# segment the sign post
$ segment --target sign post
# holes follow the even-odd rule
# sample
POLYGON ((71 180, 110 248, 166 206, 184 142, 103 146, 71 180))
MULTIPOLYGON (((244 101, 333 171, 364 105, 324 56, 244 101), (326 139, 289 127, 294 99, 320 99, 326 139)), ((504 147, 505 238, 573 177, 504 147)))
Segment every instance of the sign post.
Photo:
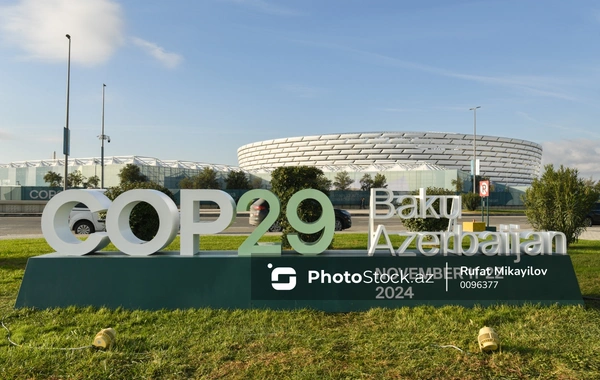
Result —
MULTIPOLYGON (((484 203, 484 200, 487 206, 486 208, 487 210, 487 218, 486 227, 489 227, 489 199, 490 187, 489 180, 484 180, 486 181, 480 181, 480 185, 479 194, 482 199, 482 207, 484 203)), ((482 209, 482 222, 484 221, 483 216, 483 206, 482 209)))

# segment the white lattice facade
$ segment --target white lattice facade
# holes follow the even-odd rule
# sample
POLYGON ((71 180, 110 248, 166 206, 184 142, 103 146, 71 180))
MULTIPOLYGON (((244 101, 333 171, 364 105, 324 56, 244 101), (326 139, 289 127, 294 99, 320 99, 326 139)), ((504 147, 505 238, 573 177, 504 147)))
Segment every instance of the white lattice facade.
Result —
MULTIPOLYGON (((105 157, 104 161, 105 171, 105 187, 116 186, 121 182, 117 174, 128 164, 133 164, 140 167, 140 172, 150 180, 166 187, 175 189, 179 187, 179 182, 184 178, 196 175, 207 166, 216 171, 218 181, 223 182, 228 172, 239 168, 226 165, 176 160, 161 160, 153 157, 133 156, 116 156, 114 157, 105 157)), ((48 160, 37 160, 13 162, 9 164, 0 164, 0 185, 41 186, 47 185, 43 178, 50 170, 64 176, 64 159, 50 159, 48 160)), ((101 163, 100 158, 68 158, 69 173, 78 171, 87 178, 101 175, 101 163)))
MULTIPOLYGON (((282 166, 308 165, 329 168, 354 166, 409 164, 430 164, 445 168, 470 172, 473 155, 473 135, 437 132, 369 132, 304 136, 261 141, 245 145, 238 149, 239 166, 244 170, 263 171, 282 166)), ((476 135, 476 152, 480 165, 480 176, 489 177, 492 181, 509 185, 529 185, 541 170, 542 148, 539 144, 521 139, 482 135, 476 135)))

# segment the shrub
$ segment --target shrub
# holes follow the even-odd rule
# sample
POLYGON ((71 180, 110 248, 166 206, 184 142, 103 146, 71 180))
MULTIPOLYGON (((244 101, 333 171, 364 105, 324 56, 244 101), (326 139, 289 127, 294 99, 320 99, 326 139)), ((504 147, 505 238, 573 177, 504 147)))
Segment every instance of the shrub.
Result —
POLYGON ((467 193, 465 193, 461 195, 462 199, 462 203, 463 207, 470 211, 475 211, 481 204, 481 198, 478 194, 471 192, 467 193))
POLYGON ((590 185, 584 180, 578 177, 577 169, 564 168, 562 164, 558 170, 554 170, 553 165, 546 165, 541 178, 534 180, 530 188, 526 190, 523 200, 526 208, 525 213, 529 222, 535 230, 559 231, 565 234, 568 246, 576 241, 581 233, 585 230, 584 221, 586 214, 591 210, 599 195, 598 189, 590 185))
MULTIPOLYGON (((141 202, 134 207, 131 213, 130 220, 130 227, 135 236, 143 240, 148 241, 152 240, 158 231, 159 225, 159 220, 157 212, 152 206, 145 202, 141 202)), ((135 189, 151 189, 158 190, 164 193, 174 200, 174 195, 166 188, 154 182, 131 182, 127 183, 123 183, 119 186, 110 188, 104 193, 108 198, 112 200, 116 199, 119 195, 127 191, 135 189)))
MULTIPOLYGON (((331 184, 324 175, 322 171, 316 167, 302 166, 296 166, 292 167, 279 167, 272 172, 271 181, 271 191, 278 197, 281 207, 281 215, 279 220, 280 224, 283 229, 282 240, 282 247, 289 249, 290 245, 286 235, 295 232, 285 216, 287 205, 290 199, 294 194, 303 189, 316 189, 328 195, 331 184)), ((319 219, 322 211, 320 205, 314 200, 308 199, 299 204, 298 215, 303 222, 314 222, 319 219)), ((298 233, 299 237, 306 242, 313 242, 318 240, 322 233, 308 234, 298 233)))
MULTIPOLYGON (((409 219, 401 219, 404 226, 411 231, 440 231, 444 230, 448 227, 449 219, 447 218, 441 218, 437 219, 433 218, 429 218, 425 219, 421 218, 411 218, 409 219)), ((443 188, 429 187, 425 190, 427 195, 455 195, 454 191, 448 190, 443 188)), ((440 201, 436 200, 433 204, 432 208, 438 210, 440 201)), ((448 206, 448 214, 451 210, 451 204, 449 201, 448 206)), ((418 195, 420 191, 413 191, 412 195, 418 195)), ((417 201, 418 206, 421 201, 417 201)), ((405 212, 409 212, 406 209, 405 212)))

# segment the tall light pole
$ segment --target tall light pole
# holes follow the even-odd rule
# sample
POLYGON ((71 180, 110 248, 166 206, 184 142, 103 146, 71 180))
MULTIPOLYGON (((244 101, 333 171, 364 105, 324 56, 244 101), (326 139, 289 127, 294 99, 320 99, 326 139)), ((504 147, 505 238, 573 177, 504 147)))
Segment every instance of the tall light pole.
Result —
POLYGON ((101 133, 98 137, 101 141, 101 188, 104 189, 104 141, 107 140, 110 144, 110 137, 104 134, 104 120, 105 98, 105 90, 106 84, 103 84, 102 89, 102 106, 101 129, 101 133))
POLYGON ((473 111, 474 111, 474 123, 473 144, 473 193, 475 194, 477 193, 476 188, 476 181, 477 165, 476 144, 476 113, 477 109, 481 108, 481 106, 477 106, 469 109, 473 111))
POLYGON ((66 121, 63 136, 63 152, 65 155, 65 164, 64 181, 64 185, 63 189, 67 191, 68 165, 68 157, 70 153, 69 118, 69 106, 70 84, 70 67, 71 45, 71 38, 69 34, 65 34, 68 40, 68 60, 67 81, 66 104, 66 121))

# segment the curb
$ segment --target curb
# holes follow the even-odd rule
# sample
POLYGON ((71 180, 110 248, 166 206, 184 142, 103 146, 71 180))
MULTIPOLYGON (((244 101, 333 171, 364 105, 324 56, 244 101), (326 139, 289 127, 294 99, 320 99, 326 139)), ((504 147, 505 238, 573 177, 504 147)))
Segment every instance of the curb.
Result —
POLYGON ((43 215, 40 213, 2 213, 1 212, 0 217, 40 217, 43 215))

